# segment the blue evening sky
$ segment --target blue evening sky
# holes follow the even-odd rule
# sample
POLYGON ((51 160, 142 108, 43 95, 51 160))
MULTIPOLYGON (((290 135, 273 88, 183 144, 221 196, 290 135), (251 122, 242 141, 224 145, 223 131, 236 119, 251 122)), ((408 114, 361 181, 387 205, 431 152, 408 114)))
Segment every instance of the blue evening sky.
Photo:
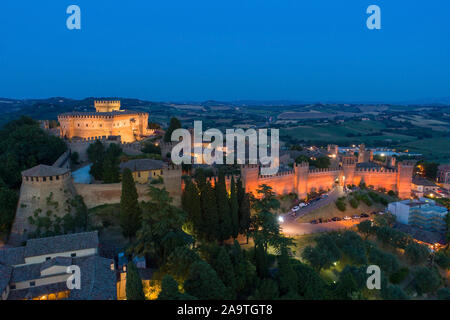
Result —
POLYGON ((158 101, 255 99, 260 100, 280 99, 310 101, 397 101, 450 97, 450 1, 445 0, 242 0, 40 0, 0 0, 0 97, 19 98, 110 96, 133 97, 158 101), (381 7, 382 30, 368 30, 366 26, 366 8, 373 3, 381 7), (81 30, 67 30, 66 25, 66 9, 71 3, 81 7, 81 30))

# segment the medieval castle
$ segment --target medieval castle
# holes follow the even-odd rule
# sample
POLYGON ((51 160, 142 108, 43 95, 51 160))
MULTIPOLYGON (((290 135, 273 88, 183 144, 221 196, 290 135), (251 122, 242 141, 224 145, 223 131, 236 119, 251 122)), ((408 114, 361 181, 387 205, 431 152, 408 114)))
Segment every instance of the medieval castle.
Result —
MULTIPOLYGON (((88 209, 102 204, 120 202, 121 183, 105 184, 92 184, 74 183, 70 167, 70 151, 77 151, 82 159, 85 155, 88 146, 97 140, 107 143, 121 143, 124 148, 133 148, 139 153, 140 147, 133 143, 152 134, 151 130, 147 129, 148 114, 144 112, 120 111, 120 101, 95 101, 96 113, 66 113, 58 116, 61 137, 66 138, 69 149, 51 166, 39 165, 22 172, 22 182, 17 210, 9 240, 10 244, 18 245, 27 239, 27 233, 36 228, 30 222, 30 217, 40 213, 60 218, 71 209, 67 204, 77 195, 82 195, 88 209), (117 140, 107 139, 112 136, 119 136, 117 140)), ((296 193, 299 198, 305 198, 309 192, 332 189, 336 185, 358 185, 363 182, 368 186, 396 191, 400 198, 409 198, 411 194, 411 185, 414 162, 404 161, 392 166, 393 162, 389 165, 373 167, 361 166, 357 163, 372 163, 372 154, 363 145, 357 158, 354 154, 339 153, 337 146, 331 144, 328 148, 329 156, 334 160, 330 169, 310 169, 308 162, 294 163, 292 170, 283 170, 272 176, 261 175, 259 165, 242 165, 240 176, 247 192, 254 192, 262 184, 269 185, 276 194, 296 193)), ((165 165, 161 172, 165 187, 175 199, 179 198, 183 189, 182 173, 181 166, 165 165)), ((147 184, 136 184, 140 200, 148 200, 147 184)), ((171 144, 161 144, 162 156, 171 151, 171 144)), ((226 181, 228 186, 232 177, 227 177, 226 181)))
POLYGON ((94 101, 96 112, 72 112, 60 114, 58 118, 60 125, 60 136, 68 139, 79 138, 89 140, 93 140, 105 137, 115 136, 120 137, 122 142, 132 142, 140 140, 152 134, 153 130, 148 130, 148 113, 120 109, 120 101, 94 101))

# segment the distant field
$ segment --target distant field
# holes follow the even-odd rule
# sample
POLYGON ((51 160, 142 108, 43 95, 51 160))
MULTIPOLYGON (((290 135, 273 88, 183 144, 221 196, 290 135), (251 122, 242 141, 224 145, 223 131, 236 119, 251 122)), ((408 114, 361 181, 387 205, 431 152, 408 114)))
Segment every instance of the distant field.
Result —
POLYGON ((389 140, 406 142, 416 139, 413 137, 399 134, 389 133, 384 133, 376 135, 366 136, 364 135, 378 132, 386 128, 382 122, 368 121, 356 122, 358 121, 351 121, 340 125, 325 125, 301 126, 293 128, 283 129, 282 128, 281 135, 288 135, 294 138, 302 140, 339 142, 344 143, 359 143, 363 142, 369 144, 374 141, 389 140), (349 137, 348 134, 356 135, 361 134, 362 136, 349 137))
POLYGON ((409 152, 420 153, 424 155, 427 159, 432 160, 438 161, 444 163, 450 163, 450 137, 443 137, 441 138, 437 138, 425 139, 413 141, 407 143, 401 144, 402 147, 409 150, 409 152))

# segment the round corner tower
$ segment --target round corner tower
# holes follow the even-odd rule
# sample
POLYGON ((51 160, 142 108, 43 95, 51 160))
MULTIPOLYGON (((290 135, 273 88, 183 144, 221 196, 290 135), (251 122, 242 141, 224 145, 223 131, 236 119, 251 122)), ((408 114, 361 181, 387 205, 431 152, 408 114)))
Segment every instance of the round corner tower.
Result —
POLYGON ((68 212, 65 210, 67 201, 73 198, 76 193, 73 184, 70 169, 44 165, 39 165, 22 172, 22 181, 17 209, 10 236, 9 243, 13 245, 20 245, 27 237, 27 233, 34 231, 35 227, 30 222, 28 218, 37 215, 43 216, 52 215, 62 217, 68 212))

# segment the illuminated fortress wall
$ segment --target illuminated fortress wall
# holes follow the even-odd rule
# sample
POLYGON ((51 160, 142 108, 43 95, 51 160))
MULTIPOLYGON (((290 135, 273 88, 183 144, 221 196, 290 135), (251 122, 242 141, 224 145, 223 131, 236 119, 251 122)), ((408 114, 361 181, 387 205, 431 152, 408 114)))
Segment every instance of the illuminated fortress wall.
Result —
POLYGON ((411 195, 411 186, 414 163, 409 161, 400 162, 397 169, 357 169, 355 159, 344 159, 342 166, 337 168, 323 169, 316 169, 310 170, 308 163, 294 164, 294 171, 281 172, 272 176, 263 176, 259 175, 259 167, 256 165, 245 165, 241 167, 241 174, 244 185, 247 192, 252 192, 256 196, 255 192, 261 184, 265 184, 271 187, 276 194, 287 194, 293 192, 297 194, 299 198, 305 198, 309 192, 315 191, 332 189, 337 184, 342 185, 359 185, 362 181, 368 186, 373 186, 375 189, 382 188, 399 192, 399 198, 409 198, 411 195))
POLYGON ((111 136, 121 136, 121 142, 128 143, 140 140, 147 136, 151 135, 154 131, 147 129, 149 113, 126 110, 120 110, 120 101, 95 101, 96 112, 71 112, 58 115, 58 120, 60 124, 60 136, 69 139, 78 138, 91 140, 105 138, 111 136))

